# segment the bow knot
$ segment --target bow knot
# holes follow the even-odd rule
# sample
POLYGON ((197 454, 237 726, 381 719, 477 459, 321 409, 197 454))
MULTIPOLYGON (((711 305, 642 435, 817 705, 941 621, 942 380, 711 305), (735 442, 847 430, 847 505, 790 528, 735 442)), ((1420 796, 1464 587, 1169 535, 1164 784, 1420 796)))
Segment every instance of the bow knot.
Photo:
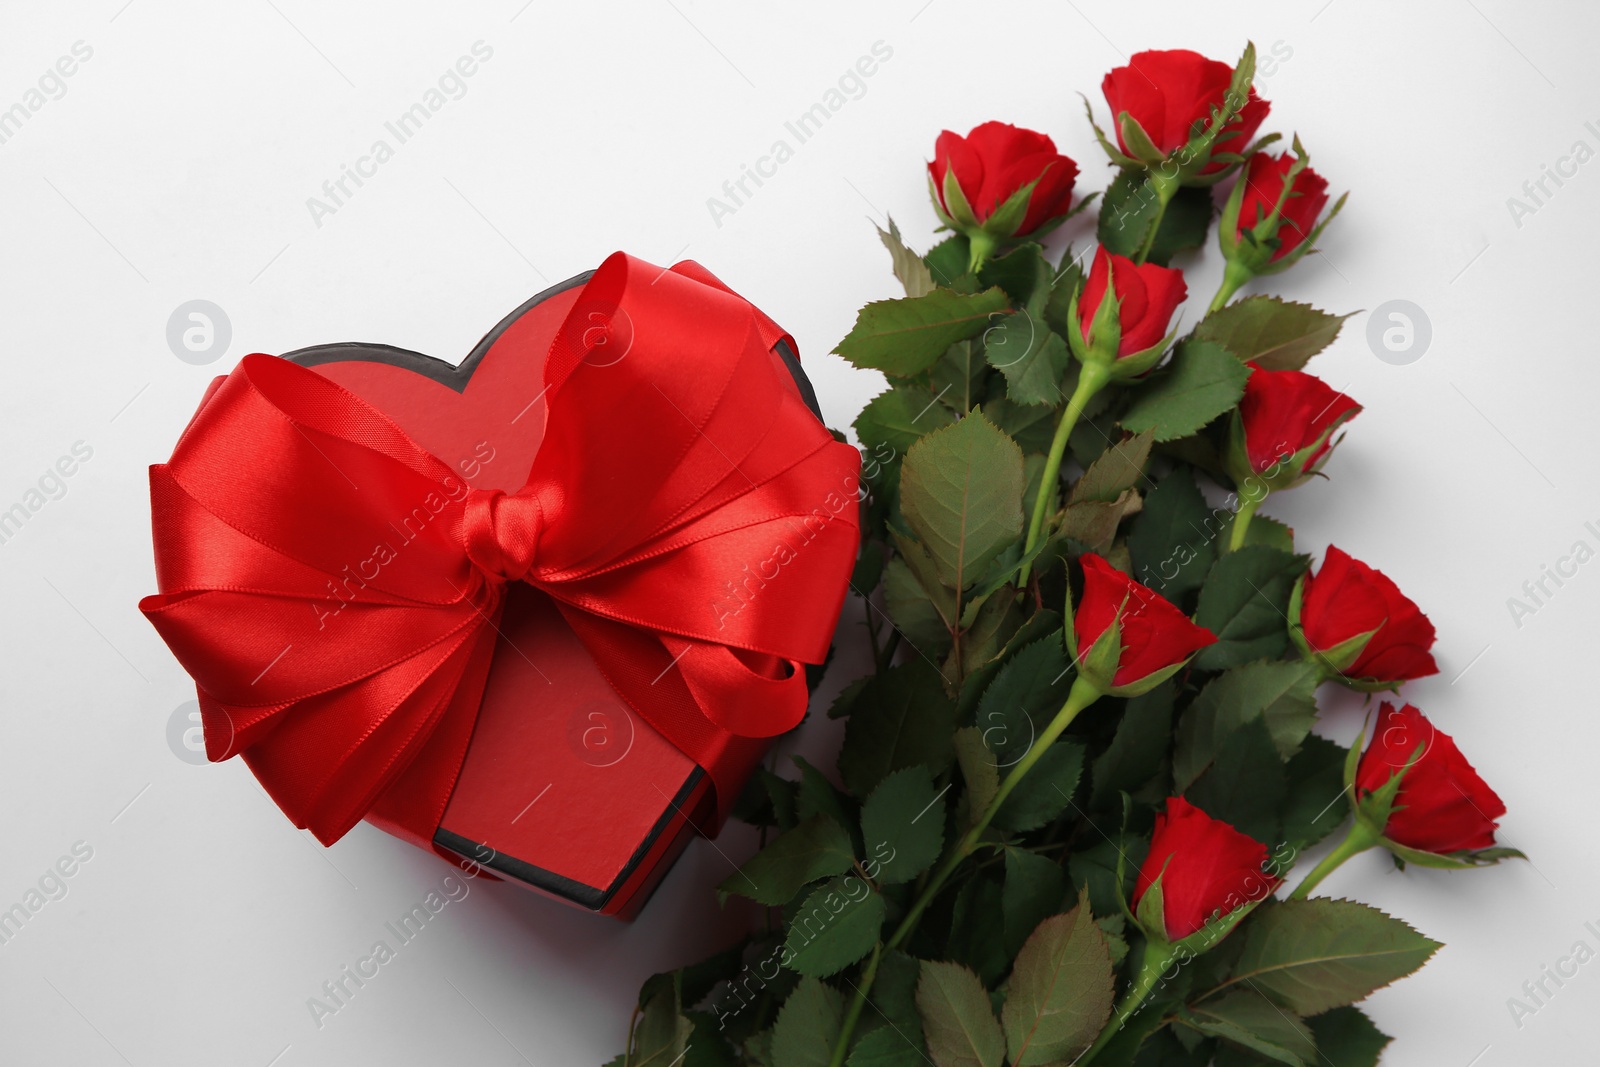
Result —
POLYGON ((537 497, 525 490, 511 495, 499 489, 472 489, 464 501, 463 541, 467 556, 485 574, 507 582, 521 581, 531 571, 543 525, 543 513, 537 497))

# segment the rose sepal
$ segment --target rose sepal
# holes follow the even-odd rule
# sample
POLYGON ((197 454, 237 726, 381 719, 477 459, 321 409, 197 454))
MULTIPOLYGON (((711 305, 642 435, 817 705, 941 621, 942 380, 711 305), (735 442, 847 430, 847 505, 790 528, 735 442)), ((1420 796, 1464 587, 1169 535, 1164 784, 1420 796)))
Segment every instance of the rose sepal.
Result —
POLYGON ((1228 441, 1224 457, 1225 471, 1239 487, 1252 478, 1264 484, 1269 492, 1277 492, 1295 488, 1318 475, 1344 437, 1331 440, 1333 436, 1360 409, 1352 409, 1342 413, 1316 439, 1294 452, 1278 458, 1267 471, 1255 471, 1249 457, 1247 440, 1240 409, 1236 406, 1230 417, 1228 441))
POLYGON ((1345 790, 1357 823, 1374 844, 1389 851, 1400 867, 1407 863, 1435 869, 1466 869, 1491 866, 1505 859, 1527 859, 1526 855, 1518 849, 1505 846, 1495 846, 1483 849, 1466 849, 1448 853, 1436 853, 1403 845, 1384 835, 1390 817, 1396 809, 1396 800, 1405 776, 1427 750, 1427 742, 1421 743, 1404 766, 1394 771, 1379 789, 1362 795, 1356 788, 1355 780, 1366 738, 1366 730, 1365 726, 1352 745, 1344 770, 1345 790))
POLYGON ((1152 178, 1159 177, 1173 186, 1210 187, 1238 168, 1245 156, 1232 152, 1214 153, 1213 148, 1216 140, 1247 103, 1256 65, 1255 45, 1250 41, 1235 68, 1221 106, 1212 109, 1203 129, 1191 135, 1187 142, 1168 155, 1162 155, 1145 129, 1127 110, 1112 116, 1129 151, 1124 152, 1109 142, 1104 133, 1094 122, 1091 107, 1089 116, 1098 141, 1114 164, 1128 168, 1149 171, 1152 178), (1225 163, 1216 173, 1201 173, 1215 162, 1225 163))
POLYGON ((1236 183, 1224 205, 1218 224, 1218 242, 1223 255, 1235 272, 1251 278, 1279 273, 1290 268, 1313 249, 1316 241, 1342 208, 1349 194, 1342 194, 1326 215, 1321 218, 1302 242, 1281 258, 1273 258, 1281 247, 1279 235, 1284 208, 1293 194, 1294 181, 1309 167, 1309 156, 1296 135, 1291 144, 1295 156, 1271 212, 1241 233, 1239 221, 1248 181, 1243 177, 1236 183))
POLYGON ((1353 636, 1326 650, 1318 650, 1310 646, 1304 635, 1304 629, 1301 622, 1305 576, 1301 575, 1292 588, 1287 614, 1291 642, 1304 659, 1318 664, 1323 670, 1324 680, 1337 680, 1352 689, 1363 692, 1398 691, 1400 682, 1348 676, 1345 671, 1357 661, 1381 626, 1353 636))
POLYGON ((1108 278, 1106 291, 1090 323, 1088 340, 1084 338, 1079 323, 1079 301, 1082 291, 1082 285, 1074 292, 1069 304, 1067 319, 1069 326, 1066 339, 1071 353, 1081 364, 1103 366, 1113 380, 1123 380, 1144 374, 1156 366, 1178 335, 1176 326, 1157 344, 1122 357, 1117 354, 1121 338, 1120 303, 1115 290, 1114 279, 1108 278))
POLYGON ((1249 898, 1225 914, 1213 914, 1201 928, 1182 938, 1174 940, 1169 937, 1165 922, 1163 893, 1161 883, 1164 872, 1145 891, 1133 916, 1133 921, 1151 944, 1158 946, 1166 958, 1178 957, 1191 958, 1209 950, 1231 933, 1271 892, 1249 898))

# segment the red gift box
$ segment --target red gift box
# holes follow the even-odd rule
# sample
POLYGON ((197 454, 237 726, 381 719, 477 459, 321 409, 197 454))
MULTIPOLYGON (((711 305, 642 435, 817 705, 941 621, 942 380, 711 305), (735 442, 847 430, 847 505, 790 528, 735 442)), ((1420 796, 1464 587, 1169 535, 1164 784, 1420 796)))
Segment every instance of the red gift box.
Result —
POLYGON ((290 818, 330 842, 359 818, 589 910, 631 918, 695 832, 714 833, 771 736, 798 721, 805 703, 802 661, 819 662, 842 601, 856 545, 855 451, 828 437, 786 335, 694 263, 664 271, 617 254, 601 268, 537 295, 495 327, 458 367, 397 348, 354 344, 316 346, 284 357, 315 372, 290 372, 281 361, 252 356, 212 388, 168 464, 151 469, 160 595, 140 605, 197 680, 211 758, 242 754, 290 818), (436 480, 427 507, 370 504, 374 481, 404 483, 418 470, 436 480), (372 551, 332 549, 361 506, 372 551), (455 597, 430 598, 431 569, 442 572, 455 597), (323 526, 313 535, 286 514, 295 513, 323 526), (397 643, 394 656, 362 642, 397 643), (301 618, 283 605, 299 597, 301 618))

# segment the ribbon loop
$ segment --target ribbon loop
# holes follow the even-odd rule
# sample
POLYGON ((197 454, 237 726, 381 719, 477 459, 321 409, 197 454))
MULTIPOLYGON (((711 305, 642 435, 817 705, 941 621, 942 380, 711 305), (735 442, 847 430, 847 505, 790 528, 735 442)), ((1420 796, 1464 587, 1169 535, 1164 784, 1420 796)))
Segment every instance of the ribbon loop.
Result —
POLYGON ((543 512, 536 496, 526 491, 510 494, 498 489, 485 490, 475 489, 468 492, 464 503, 463 541, 467 557, 486 575, 504 581, 522 581, 532 569, 543 524, 543 512))

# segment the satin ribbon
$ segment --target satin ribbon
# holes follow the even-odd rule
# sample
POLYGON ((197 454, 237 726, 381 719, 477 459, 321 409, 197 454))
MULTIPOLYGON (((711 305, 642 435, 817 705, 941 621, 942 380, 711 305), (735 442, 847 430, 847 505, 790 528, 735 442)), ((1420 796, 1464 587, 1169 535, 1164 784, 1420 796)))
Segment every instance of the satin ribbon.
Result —
POLYGON ((377 409, 314 371, 275 357, 250 354, 212 391, 166 463, 150 468, 158 593, 139 605, 197 684, 209 759, 241 756, 292 822, 331 844, 363 818, 429 848, 459 773, 481 703, 508 583, 520 580, 548 593, 609 682, 644 720, 711 775, 720 825, 769 738, 799 723, 808 698, 802 665, 824 660, 856 552, 858 455, 818 423, 772 350, 782 331, 693 262, 664 271, 618 252, 593 275, 552 343, 545 365, 546 428, 525 486, 516 493, 471 488, 377 409))

